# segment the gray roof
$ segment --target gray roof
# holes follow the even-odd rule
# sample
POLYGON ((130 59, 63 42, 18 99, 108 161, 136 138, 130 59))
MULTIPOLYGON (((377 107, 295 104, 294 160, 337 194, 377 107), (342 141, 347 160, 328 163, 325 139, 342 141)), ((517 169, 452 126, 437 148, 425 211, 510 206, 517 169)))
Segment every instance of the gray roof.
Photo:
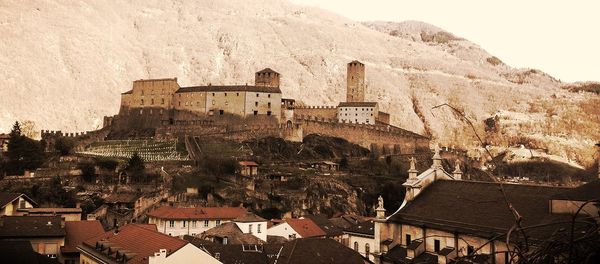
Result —
POLYGON ((0 218, 0 238, 20 238, 43 237, 64 237, 66 234, 64 229, 61 225, 61 216, 4 216, 0 218))
POLYGON ((379 103, 375 102, 340 102, 338 105, 338 107, 374 107, 379 103))
POLYGON ((274 93, 282 93, 279 87, 260 86, 246 85, 238 85, 218 86, 210 85, 208 86, 202 86, 182 87, 176 91, 176 93, 197 92, 253 92, 274 93))

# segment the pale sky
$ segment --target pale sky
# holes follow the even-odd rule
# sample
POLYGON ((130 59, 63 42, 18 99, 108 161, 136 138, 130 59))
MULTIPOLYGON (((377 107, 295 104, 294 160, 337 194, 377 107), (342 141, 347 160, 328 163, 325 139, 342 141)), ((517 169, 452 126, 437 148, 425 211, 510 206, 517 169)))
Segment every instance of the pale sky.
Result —
POLYGON ((495 1, 479 0, 416 0, 412 1, 396 0, 290 0, 297 4, 315 6, 332 11, 353 20, 364 21, 378 20, 393 21, 417 20, 432 24, 475 43, 513 67, 522 67, 537 68, 565 82, 580 81, 600 81, 600 0, 594 0, 500 0, 495 1))

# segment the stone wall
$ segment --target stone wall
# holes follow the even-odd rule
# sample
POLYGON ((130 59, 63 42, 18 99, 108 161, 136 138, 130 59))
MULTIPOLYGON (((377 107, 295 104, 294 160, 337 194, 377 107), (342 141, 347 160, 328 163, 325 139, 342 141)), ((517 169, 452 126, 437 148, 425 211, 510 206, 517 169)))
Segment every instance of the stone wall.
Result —
POLYGON ((299 107, 297 106, 294 110, 294 115, 297 116, 309 116, 328 119, 337 119, 337 108, 334 106, 309 106, 299 107))

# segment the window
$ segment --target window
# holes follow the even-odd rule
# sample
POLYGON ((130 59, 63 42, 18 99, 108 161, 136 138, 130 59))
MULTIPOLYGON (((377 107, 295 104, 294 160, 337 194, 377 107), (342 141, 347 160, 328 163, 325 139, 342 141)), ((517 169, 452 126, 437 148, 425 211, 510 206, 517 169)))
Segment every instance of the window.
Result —
POLYGON ((255 116, 258 115, 258 111, 253 111, 253 112, 255 116))
POLYGON ((181 102, 178 102, 178 105, 181 106, 181 102))
POLYGON ((268 94, 268 98, 271 98, 271 94, 268 94))
POLYGON ((258 106, 258 102, 255 102, 255 106, 258 106))
POLYGON ((239 96, 239 92, 235 94, 237 95, 235 96, 239 96))
POLYGON ((224 93, 225 98, 227 95, 227 93, 224 93))
POLYGON ((219 110, 219 114, 222 115, 224 114, 224 110, 219 110))
POLYGON ((436 239, 434 241, 434 252, 439 252, 440 250, 440 240, 436 239))
POLYGON ((270 116, 272 112, 271 111, 267 111, 267 115, 270 116))
POLYGON ((469 245, 467 247, 467 255, 472 255, 474 252, 474 247, 469 245))
POLYGON ((412 240, 411 241, 411 236, 410 234, 406 234, 406 244, 407 246, 411 244, 412 240))
POLYGON ((161 104, 165 105, 164 104, 165 102, 164 98, 161 98, 161 104))
POLYGON ((19 202, 19 208, 26 208, 26 201, 23 199, 22 198, 19 202))
POLYGON ((214 257, 216 260, 220 260, 220 253, 215 253, 214 257))
POLYGON ((261 233, 262 232, 261 229, 261 224, 258 224, 257 227, 257 233, 261 233))
POLYGON ((215 96, 215 93, 212 93, 212 96, 215 96))
POLYGON ((169 223, 169 227, 173 228, 175 225, 175 221, 174 220, 170 220, 169 223))
POLYGON ((216 224, 217 226, 221 224, 221 220, 216 220, 216 224))
POLYGON ((355 241, 354 244, 354 250, 357 251, 359 250, 359 246, 358 242, 355 241))
POLYGON ((256 97, 259 97, 259 94, 257 92, 256 97))
POLYGON ((186 222, 188 221, 182 221, 183 226, 181 226, 185 228, 186 226, 186 222))
POLYGON ((505 252, 504 253, 504 259, 505 259, 504 263, 506 264, 510 264, 510 256, 508 251, 507 251, 505 252))
POLYGON ((193 228, 196 228, 197 226, 197 222, 195 219, 193 222, 192 220, 192 224, 191 222, 193 228))
POLYGON ((154 105, 154 99, 152 97, 151 101, 151 105, 154 105))
POLYGON ((209 220, 204 220, 204 227, 208 227, 209 225, 209 220))
POLYGON ((252 233, 252 229, 253 225, 251 224, 249 224, 248 227, 249 233, 252 233))
POLYGON ((223 245, 227 245, 228 243, 228 237, 226 236, 224 237, 223 238, 223 245))
POLYGON ((144 100, 142 98, 141 100, 141 104, 143 107, 144 103, 144 100))
POLYGON ((271 108, 271 103, 269 102, 268 104, 268 108, 271 108))
POLYGON ((365 245, 365 257, 368 258, 369 258, 370 248, 370 246, 367 242, 365 245))

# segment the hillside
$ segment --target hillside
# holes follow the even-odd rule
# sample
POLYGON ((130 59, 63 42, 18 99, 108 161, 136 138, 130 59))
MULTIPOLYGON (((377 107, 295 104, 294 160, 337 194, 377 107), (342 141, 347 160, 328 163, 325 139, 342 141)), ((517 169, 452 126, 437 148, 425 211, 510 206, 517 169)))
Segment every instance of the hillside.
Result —
MULTIPOLYGON (((502 112, 503 129, 518 130, 525 139, 532 138, 543 144, 555 144, 549 151, 590 163, 591 142, 600 140, 597 109, 580 107, 600 99, 590 92, 574 93, 562 88, 565 84, 537 70, 511 68, 473 43, 426 23, 411 21, 400 23, 376 22, 362 23, 349 20, 324 10, 294 5, 285 1, 233 0, 178 1, 174 0, 124 1, 116 5, 111 1, 75 1, 37 2, 10 0, 0 2, 0 81, 0 131, 7 131, 15 120, 33 120, 39 128, 72 132, 99 128, 103 116, 117 113, 121 92, 130 89, 132 80, 149 78, 178 77, 180 85, 251 83, 255 71, 269 66, 282 74, 282 89, 285 97, 293 97, 309 105, 324 104, 333 105, 345 98, 345 63, 357 59, 366 64, 368 90, 367 99, 380 101, 382 110, 392 113, 394 124, 412 131, 429 134, 443 143, 470 146, 474 139, 460 117, 447 108, 431 109, 435 105, 448 103, 462 110, 483 131, 483 120, 502 112)), ((497 144, 510 144, 512 139, 500 137, 497 144)))

